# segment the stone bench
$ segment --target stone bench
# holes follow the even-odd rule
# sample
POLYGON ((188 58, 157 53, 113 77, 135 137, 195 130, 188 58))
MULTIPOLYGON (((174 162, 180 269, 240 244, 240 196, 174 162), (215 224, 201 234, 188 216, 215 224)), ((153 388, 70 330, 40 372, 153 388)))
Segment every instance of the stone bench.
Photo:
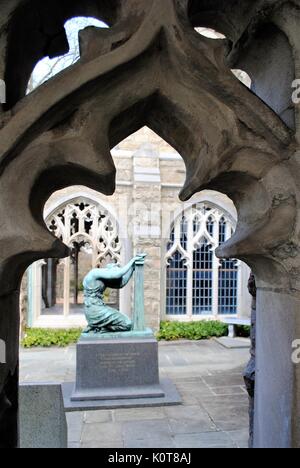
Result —
POLYGON ((223 321, 222 322, 229 325, 229 330, 228 337, 233 338, 235 338, 237 334, 237 326, 251 326, 251 322, 250 318, 225 318, 221 320, 223 321))

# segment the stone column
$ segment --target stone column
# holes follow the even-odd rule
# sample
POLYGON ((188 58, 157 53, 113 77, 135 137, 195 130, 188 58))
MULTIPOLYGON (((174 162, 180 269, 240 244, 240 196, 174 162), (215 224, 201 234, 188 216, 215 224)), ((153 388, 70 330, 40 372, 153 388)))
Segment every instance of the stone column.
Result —
POLYGON ((134 331, 145 331, 145 305, 144 300, 145 302, 144 291, 144 268, 145 260, 140 260, 142 261, 136 262, 135 279, 135 289, 134 296, 135 300, 134 309, 134 315, 133 319, 134 323, 134 331))
POLYGON ((141 252, 148 254, 145 266, 145 280, 144 284, 145 290, 145 316, 146 326, 156 330, 160 327, 160 320, 161 256, 161 183, 159 163, 159 153, 149 144, 145 144, 135 153, 133 158, 134 170, 133 207, 133 240, 134 254, 141 252))
POLYGON ((64 315, 65 317, 69 316, 70 310, 70 275, 71 261, 70 257, 67 257, 64 261, 64 315))
POLYGON ((42 267, 45 263, 44 259, 34 263, 29 267, 28 272, 28 308, 27 325, 30 327, 34 327, 41 314, 42 308, 42 267))
POLYGON ((300 448, 300 430, 299 426, 300 416, 300 384, 300 365, 292 362, 293 342, 300 337, 300 298, 294 295, 274 290, 266 291, 258 288, 257 295, 257 312, 256 363, 255 404, 254 427, 254 448, 300 448))
POLYGON ((22 284, 21 282, 20 301, 20 336, 21 340, 24 337, 25 331, 27 325, 28 303, 28 272, 26 272, 23 277, 22 284))
POLYGON ((252 273, 249 280, 249 292, 252 297, 251 320, 251 348, 250 353, 251 357, 249 362, 245 370, 244 374, 244 378, 246 386, 249 396, 249 417, 250 427, 249 448, 253 448, 253 438, 254 420, 255 398, 255 384, 256 362, 256 296, 257 292, 256 287, 255 278, 252 273))
POLYGON ((50 307, 54 307, 56 304, 56 287, 57 277, 56 279, 57 271, 57 267, 58 261, 54 259, 49 259, 48 262, 49 267, 48 268, 48 291, 49 303, 50 307))
POLYGON ((73 253, 73 258, 74 280, 75 284, 74 285, 74 304, 77 305, 78 303, 78 299, 79 287, 78 283, 79 271, 79 259, 80 245, 76 242, 75 244, 74 242, 73 253))
POLYGON ((1 381, 0 388, 0 448, 17 448, 18 444, 18 386, 19 380, 18 363, 19 341, 14 338, 19 336, 20 318, 19 290, 0 298, 0 309, 2 313, 0 315, 0 341, 5 344, 6 364, 0 364, 0 377, 1 381))
MULTIPOLYGON (((215 254, 213 256, 213 266, 212 289, 212 315, 213 313, 215 319, 218 320, 219 310, 219 276, 220 258, 219 260, 215 254)), ((219 233, 220 235, 219 228, 219 222, 215 222, 214 233, 214 239, 218 246, 219 240, 219 233)), ((189 283, 192 284, 194 283, 189 283)))

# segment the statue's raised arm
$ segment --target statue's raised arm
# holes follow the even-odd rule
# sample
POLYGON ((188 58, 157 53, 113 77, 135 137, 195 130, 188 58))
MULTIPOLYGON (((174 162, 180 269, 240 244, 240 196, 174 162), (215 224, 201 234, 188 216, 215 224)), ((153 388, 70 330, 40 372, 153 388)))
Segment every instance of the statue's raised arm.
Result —
POLYGON ((92 270, 87 277, 93 280, 104 280, 102 281, 111 280, 119 280, 129 273, 133 273, 134 271, 136 262, 145 259, 145 254, 134 257, 125 267, 121 267, 117 264, 110 264, 105 268, 92 270))

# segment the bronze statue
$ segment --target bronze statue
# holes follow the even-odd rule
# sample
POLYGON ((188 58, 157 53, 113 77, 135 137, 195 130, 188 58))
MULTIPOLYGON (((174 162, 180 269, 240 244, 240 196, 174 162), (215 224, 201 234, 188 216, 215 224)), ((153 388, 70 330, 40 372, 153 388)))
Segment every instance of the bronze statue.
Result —
POLYGON ((88 324, 88 326, 84 333, 85 335, 111 333, 114 332, 127 332, 132 330, 133 325, 131 320, 124 314, 119 311, 108 306, 104 301, 104 293, 107 288, 116 289, 122 289, 128 284, 134 273, 136 263, 144 259, 146 255, 138 255, 129 262, 126 266, 122 267, 118 264, 109 264, 106 268, 100 269, 92 269, 85 278, 83 284, 84 288, 85 306, 85 313, 88 324))

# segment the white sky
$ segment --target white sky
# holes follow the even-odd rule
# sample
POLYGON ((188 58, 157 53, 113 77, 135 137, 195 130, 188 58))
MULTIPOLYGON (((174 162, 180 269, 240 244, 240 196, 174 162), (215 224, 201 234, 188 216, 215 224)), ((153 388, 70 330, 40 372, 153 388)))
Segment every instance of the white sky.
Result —
MULTIPOLYGON (((66 22, 65 27, 66 32, 70 48, 70 50, 66 55, 52 59, 45 58, 38 63, 35 68, 32 76, 31 89, 28 89, 29 92, 61 71, 75 63, 80 58, 79 47, 79 42, 78 35, 79 31, 89 26, 95 26, 101 28, 107 28, 108 26, 104 23, 92 17, 77 17, 66 22)), ((226 37, 217 32, 208 28, 195 28, 200 34, 210 38, 218 39, 226 37)), ((251 80, 248 75, 240 70, 235 70, 233 71, 237 78, 249 87, 251 86, 251 80)))
POLYGON ((66 22, 65 29, 70 47, 70 51, 65 55, 61 57, 52 59, 45 58, 38 63, 35 68, 33 74, 33 80, 35 85, 39 85, 72 64, 79 59, 79 44, 78 35, 79 31, 89 26, 95 26, 101 28, 107 28, 106 24, 94 18, 89 17, 87 18, 81 17, 79 18, 74 18, 66 22))

